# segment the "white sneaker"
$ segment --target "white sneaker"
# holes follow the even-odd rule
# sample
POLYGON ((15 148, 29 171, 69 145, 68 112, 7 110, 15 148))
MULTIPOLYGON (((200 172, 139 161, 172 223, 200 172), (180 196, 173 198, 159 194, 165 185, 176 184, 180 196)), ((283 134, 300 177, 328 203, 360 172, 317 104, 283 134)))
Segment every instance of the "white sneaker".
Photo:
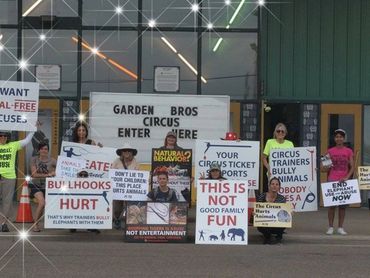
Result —
POLYGON ((333 227, 329 227, 326 233, 328 235, 333 235, 334 231, 334 228, 333 227))
POLYGON ((346 233, 343 228, 338 228, 337 230, 337 234, 342 235, 347 235, 347 231, 346 233))

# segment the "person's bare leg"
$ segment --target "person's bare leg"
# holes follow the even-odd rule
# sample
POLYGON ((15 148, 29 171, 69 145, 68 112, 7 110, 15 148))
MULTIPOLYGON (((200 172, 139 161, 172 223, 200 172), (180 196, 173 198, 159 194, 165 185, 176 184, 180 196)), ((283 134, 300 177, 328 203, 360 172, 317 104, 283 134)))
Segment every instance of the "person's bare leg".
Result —
POLYGON ((343 228, 344 221, 345 215, 345 207, 339 207, 339 211, 338 226, 339 228, 343 228))
POLYGON ((45 200, 42 192, 38 192, 34 195, 36 199, 38 204, 36 209, 35 218, 35 222, 33 230, 35 231, 39 231, 39 221, 42 215, 43 210, 45 205, 45 200))
POLYGON ((329 207, 328 212, 328 217, 329 227, 333 227, 334 224, 335 210, 336 207, 334 205, 333 207, 329 207))

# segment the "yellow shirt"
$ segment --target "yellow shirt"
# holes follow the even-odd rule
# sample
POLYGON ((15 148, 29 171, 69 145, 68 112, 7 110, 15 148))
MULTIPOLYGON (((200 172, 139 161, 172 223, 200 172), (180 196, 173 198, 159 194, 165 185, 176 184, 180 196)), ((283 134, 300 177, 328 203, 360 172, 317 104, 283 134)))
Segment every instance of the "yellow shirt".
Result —
POLYGON ((21 143, 18 141, 14 141, 16 142, 12 142, 2 145, 0 145, 0 175, 5 178, 8 179, 15 179, 16 177, 15 168, 15 164, 17 151, 21 149, 21 143))
POLYGON ((272 149, 279 149, 294 148, 294 144, 290 141, 285 139, 283 143, 279 143, 276 139, 269 139, 266 144, 263 152, 266 156, 270 156, 269 155, 272 149))

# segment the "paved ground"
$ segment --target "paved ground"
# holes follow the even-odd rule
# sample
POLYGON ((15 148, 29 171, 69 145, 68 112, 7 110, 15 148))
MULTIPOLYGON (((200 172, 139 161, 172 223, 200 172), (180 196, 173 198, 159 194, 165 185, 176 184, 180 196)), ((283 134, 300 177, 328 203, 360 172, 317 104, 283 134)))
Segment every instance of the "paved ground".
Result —
MULTIPOLYGON (((294 228, 289 230, 282 245, 261 245, 262 240, 255 228, 249 228, 249 246, 211 246, 194 244, 195 222, 189 224, 189 244, 136 244, 122 242, 122 232, 113 230, 105 231, 98 235, 82 231, 72 234, 64 230, 45 230, 31 238, 30 242, 17 241, 18 237, 15 232, 8 234, 0 234, 0 277, 191 277, 369 277, 370 239, 370 214, 368 209, 347 209, 345 228, 349 232, 349 236, 326 236, 324 233, 327 227, 326 209, 310 213, 298 213, 294 215, 294 228)), ((189 216, 194 221, 194 210, 189 216)))

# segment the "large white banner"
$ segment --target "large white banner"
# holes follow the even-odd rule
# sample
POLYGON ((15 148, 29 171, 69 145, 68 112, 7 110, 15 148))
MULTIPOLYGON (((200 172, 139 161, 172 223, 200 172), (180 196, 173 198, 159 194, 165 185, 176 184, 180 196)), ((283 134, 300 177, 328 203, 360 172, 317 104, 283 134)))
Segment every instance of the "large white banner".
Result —
POLYGON ((83 159, 86 160, 86 164, 85 169, 88 169, 89 177, 94 178, 109 178, 109 170, 113 161, 117 158, 116 149, 107 147, 100 147, 92 145, 82 144, 64 141, 63 140, 60 155, 61 156, 65 156, 71 158, 83 159))
POLYGON ((110 169, 109 174, 112 183, 113 191, 113 200, 141 201, 147 201, 149 197, 147 197, 149 185, 149 171, 140 171, 120 169, 121 170, 114 169, 110 169))
POLYGON ((39 97, 39 83, 27 82, 0 81, 0 129, 3 130, 28 131, 36 131, 36 123, 38 115, 39 97))
POLYGON ((216 162, 220 165, 223 177, 234 180, 241 180, 246 181, 249 189, 258 189, 259 183, 259 164, 260 158, 259 149, 260 143, 257 141, 241 141, 209 140, 197 140, 196 143, 195 166, 195 177, 197 181, 203 174, 207 178, 210 165, 215 162, 216 162))
POLYGON ((110 179, 69 179, 49 178, 46 180, 45 207, 45 228, 72 229, 112 229, 112 191, 110 179))
POLYGON ((196 244, 213 244, 248 245, 248 187, 245 181, 235 180, 222 181, 208 180, 199 180, 197 186, 196 227, 195 240, 196 244))
POLYGON ((124 141, 130 143, 133 147, 138 149, 137 160, 141 163, 151 163, 151 149, 163 146, 165 137, 168 132, 172 130, 178 135, 178 143, 180 147, 192 149, 194 147, 195 139, 211 139, 223 137, 228 130, 229 124, 229 104, 230 100, 229 96, 209 96, 141 94, 132 94, 97 92, 92 92, 90 98, 90 113, 91 137, 97 139, 106 146, 120 147, 124 141))
POLYGON ((358 203, 362 203, 361 202, 360 192, 357 179, 353 179, 342 182, 334 181, 336 182, 329 182, 321 184, 322 193, 324 205, 325 207, 343 205, 358 203))
POLYGON ((281 182, 280 194, 285 195, 286 201, 291 203, 294 211, 317 211, 317 202, 318 198, 317 191, 317 175, 316 170, 317 166, 316 161, 316 147, 298 147, 300 148, 280 149, 272 149, 270 154, 269 161, 271 173, 271 177, 278 177, 281 182))

